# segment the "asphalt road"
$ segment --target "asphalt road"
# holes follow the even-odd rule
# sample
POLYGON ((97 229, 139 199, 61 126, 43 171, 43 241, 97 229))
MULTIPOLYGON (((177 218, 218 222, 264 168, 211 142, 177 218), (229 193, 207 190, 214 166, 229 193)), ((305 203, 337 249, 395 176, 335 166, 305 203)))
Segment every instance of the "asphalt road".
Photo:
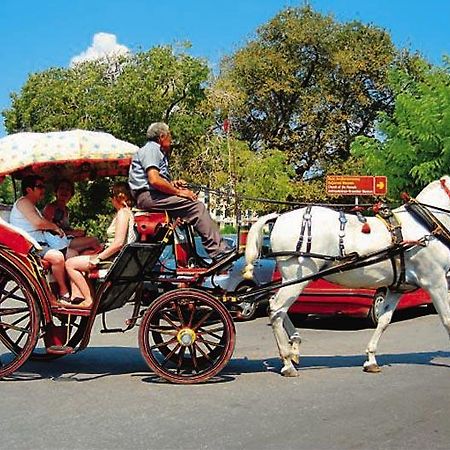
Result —
MULTIPOLYGON (((378 362, 384 366, 381 374, 363 374, 364 349, 373 330, 356 320, 309 320, 301 331, 303 339, 300 377, 288 379, 278 375, 281 366, 267 318, 261 317, 250 323, 237 324, 237 345, 233 358, 217 381, 191 386, 172 385, 161 381, 150 373, 137 348, 137 330, 121 335, 102 335, 94 331, 90 348, 50 363, 28 362, 13 380, 0 382, 2 405, 0 416, 0 448, 11 449, 295 449, 448 449, 450 445, 450 340, 436 316, 417 313, 402 316, 391 325, 381 342, 378 362)), ((124 310, 113 312, 114 325, 125 319, 124 310)))

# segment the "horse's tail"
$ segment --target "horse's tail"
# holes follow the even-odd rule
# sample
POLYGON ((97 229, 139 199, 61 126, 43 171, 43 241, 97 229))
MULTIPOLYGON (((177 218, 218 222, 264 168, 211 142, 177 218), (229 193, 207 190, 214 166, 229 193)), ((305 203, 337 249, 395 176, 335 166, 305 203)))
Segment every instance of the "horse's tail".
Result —
POLYGON ((249 231, 247 238, 245 253, 246 265, 244 269, 242 274, 243 278, 249 280, 253 279, 253 271, 254 267, 253 264, 260 254, 262 243, 262 232, 263 228, 267 222, 271 220, 275 219, 280 215, 277 213, 271 213, 260 218, 253 224, 249 231))

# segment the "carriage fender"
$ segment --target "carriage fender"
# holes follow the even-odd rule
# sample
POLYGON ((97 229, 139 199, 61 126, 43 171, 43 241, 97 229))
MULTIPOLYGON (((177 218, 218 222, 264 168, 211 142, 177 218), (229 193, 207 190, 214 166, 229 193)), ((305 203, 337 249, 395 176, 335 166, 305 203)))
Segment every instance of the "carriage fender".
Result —
POLYGON ((264 227, 266 223, 279 217, 279 213, 271 213, 260 218, 253 224, 248 233, 245 254, 246 265, 243 270, 242 277, 247 280, 252 280, 253 278, 254 262, 260 255, 262 244, 262 232, 264 227))

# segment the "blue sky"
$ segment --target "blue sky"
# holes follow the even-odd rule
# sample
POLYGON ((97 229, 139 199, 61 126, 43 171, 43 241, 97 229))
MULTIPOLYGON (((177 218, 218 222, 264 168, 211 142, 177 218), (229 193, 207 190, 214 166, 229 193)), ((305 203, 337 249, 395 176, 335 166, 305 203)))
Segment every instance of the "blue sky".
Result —
MULTIPOLYGON (((50 67, 68 67, 72 58, 85 52, 92 44, 94 35, 101 32, 115 35, 118 44, 126 47, 131 51, 146 50, 158 44, 174 44, 188 39, 192 44, 191 54, 205 58, 215 65, 224 56, 243 46, 254 34, 258 26, 266 22, 286 6, 300 6, 305 3, 300 0, 236 0, 232 1, 196 0, 69 0, 0 0, 0 111, 10 106, 9 94, 20 89, 30 73, 44 70, 50 67)), ((427 2, 415 0, 310 0, 310 4, 317 10, 324 13, 332 13, 338 21, 358 20, 380 26, 389 31, 396 45, 418 51, 434 64, 441 64, 443 54, 450 55, 450 2, 446 0, 431 0, 427 2)), ((1 120, 0 127, 0 136, 6 134, 1 120)))

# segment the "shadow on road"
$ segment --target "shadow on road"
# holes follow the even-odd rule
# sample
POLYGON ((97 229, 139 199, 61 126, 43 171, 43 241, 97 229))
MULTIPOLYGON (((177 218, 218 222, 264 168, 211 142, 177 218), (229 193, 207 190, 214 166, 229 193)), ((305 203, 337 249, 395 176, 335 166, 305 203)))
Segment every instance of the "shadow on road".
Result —
MULTIPOLYGON (((340 316, 317 316, 311 315, 306 318, 302 315, 290 314, 290 318, 295 326, 301 329, 341 330, 346 330, 350 331, 374 328, 367 319, 355 318, 340 316)), ((394 312, 392 323, 399 322, 425 316, 430 314, 430 310, 425 307, 419 307, 394 312)))
MULTIPOLYGON (((142 359, 138 349, 125 347, 94 347, 75 355, 70 355, 52 362, 41 362, 29 361, 7 381, 32 381, 48 379, 59 382, 84 382, 106 377, 129 374, 133 377, 139 377, 146 383, 169 384, 150 372, 148 368, 142 359)), ((255 359, 250 359, 246 358, 233 358, 218 376, 208 381, 208 383, 227 382, 233 381, 237 376, 242 374, 271 372, 279 373, 282 365, 278 357, 255 359)), ((356 355, 317 355, 302 356, 300 366, 301 370, 314 369, 328 369, 362 367, 364 360, 364 354, 356 355)), ((398 354, 380 354, 378 359, 381 366, 402 364, 415 365, 429 365, 450 368, 450 364, 433 360, 437 358, 450 358, 450 352, 434 351, 436 352, 417 352, 398 354)))

